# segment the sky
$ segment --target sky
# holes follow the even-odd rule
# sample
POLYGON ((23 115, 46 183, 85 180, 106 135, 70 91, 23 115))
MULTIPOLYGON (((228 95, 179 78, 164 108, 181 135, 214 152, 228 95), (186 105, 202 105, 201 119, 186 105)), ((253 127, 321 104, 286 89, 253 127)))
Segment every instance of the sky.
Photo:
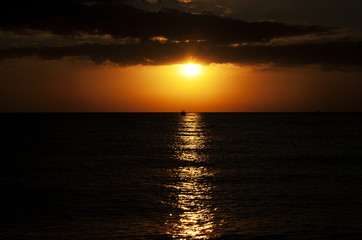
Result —
POLYGON ((0 16, 0 112, 178 112, 182 109, 191 112, 303 112, 318 111, 347 112, 362 111, 362 2, 354 0, 138 0, 56 0, 52 1, 3 1, 0 16))

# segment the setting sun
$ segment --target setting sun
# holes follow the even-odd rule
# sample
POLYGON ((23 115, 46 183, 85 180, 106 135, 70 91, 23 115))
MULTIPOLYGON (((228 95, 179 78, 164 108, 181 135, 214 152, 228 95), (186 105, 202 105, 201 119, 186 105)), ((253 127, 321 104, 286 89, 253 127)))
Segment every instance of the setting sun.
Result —
POLYGON ((188 64, 182 65, 181 64, 180 72, 184 75, 190 77, 192 77, 197 76, 201 74, 201 66, 199 64, 189 63, 188 64))

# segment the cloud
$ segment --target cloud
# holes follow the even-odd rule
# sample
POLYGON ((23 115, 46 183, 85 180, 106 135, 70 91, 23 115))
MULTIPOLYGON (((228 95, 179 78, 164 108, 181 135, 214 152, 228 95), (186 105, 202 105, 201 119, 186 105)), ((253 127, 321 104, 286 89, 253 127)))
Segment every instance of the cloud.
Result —
POLYGON ((206 9, 211 12, 222 13, 220 10, 231 9, 233 11, 225 13, 227 16, 237 18, 237 19, 258 20, 262 19, 267 20, 273 19, 278 21, 298 23, 321 24, 325 24, 351 26, 357 27, 361 29, 362 16, 360 13, 362 6, 362 2, 357 0, 349 0, 345 1, 333 0, 287 0, 289 1, 283 0, 193 0, 192 4, 197 6, 200 9, 206 9))
POLYGON ((162 65, 182 62, 191 57, 206 64, 215 63, 231 63, 249 65, 271 64, 281 66, 319 65, 326 69, 347 70, 356 68, 361 69, 362 61, 360 54, 362 51, 362 42, 334 42, 328 43, 287 45, 275 46, 253 46, 249 45, 233 47, 234 46, 217 46, 202 42, 184 43, 170 43, 150 42, 146 44, 116 45, 84 44, 75 46, 61 47, 28 48, 8 49, 0 50, 0 55, 3 59, 7 58, 31 56, 38 56, 44 59, 60 59, 66 57, 84 58, 89 59, 98 64, 100 64, 110 61, 122 65, 135 65, 139 64, 150 65, 162 65))
MULTIPOLYGON (((0 17, 0 30, 7 33, 14 33, 15 35, 8 34, 0 41, 4 47, 0 48, 0 59, 19 57, 39 56, 44 59, 60 59, 64 57, 88 58, 98 64, 109 61, 122 65, 150 64, 157 65, 168 64, 183 61, 190 57, 196 58, 205 63, 232 63, 253 65, 270 63, 281 66, 313 64, 328 66, 337 66, 342 69, 361 66, 361 60, 357 53, 361 52, 361 42, 352 42, 327 39, 338 32, 335 28, 321 26, 303 25, 292 25, 280 22, 268 21, 250 22, 218 16, 209 13, 197 14, 168 9, 150 10, 132 5, 126 0, 55 0, 53 1, 27 1, 23 2, 11 1, 2 10, 0 17), (14 40, 19 41, 15 44, 9 42, 14 40), (315 37, 319 41, 313 43, 315 37)), ((163 1, 138 0, 137 2, 151 6, 162 5, 163 1)), ((173 4, 193 4, 195 1, 186 1, 172 0, 173 4)))
POLYGON ((197 40, 204 40, 221 44, 266 41, 276 38, 309 34, 322 34, 332 31, 332 29, 320 26, 298 25, 289 25, 284 23, 268 21, 260 22, 249 22, 226 18, 209 14, 194 14, 173 10, 161 10, 157 12, 142 10, 126 4, 126 1, 114 0, 99 1, 66 0, 62 1, 27 1, 20 4, 15 1, 10 1, 0 16, 0 30, 24 32, 30 29, 35 30, 47 31, 57 34, 70 36, 80 34, 110 35, 116 38, 123 38, 127 37, 136 38, 146 41, 155 36, 161 36, 174 41, 197 40))

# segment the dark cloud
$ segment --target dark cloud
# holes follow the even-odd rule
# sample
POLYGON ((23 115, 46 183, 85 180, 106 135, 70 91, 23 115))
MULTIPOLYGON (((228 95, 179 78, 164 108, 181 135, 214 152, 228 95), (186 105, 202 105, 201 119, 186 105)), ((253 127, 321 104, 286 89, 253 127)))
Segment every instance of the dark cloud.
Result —
POLYGON ((65 57, 79 57, 89 59, 99 64, 109 61, 122 65, 134 65, 138 64, 153 65, 158 65, 169 64, 183 61, 188 58, 193 57, 206 64, 213 63, 231 63, 252 65, 265 64, 274 64, 280 66, 286 66, 307 65, 311 64, 325 67, 329 67, 337 70, 360 69, 362 66, 362 42, 341 42, 310 44, 289 45, 283 46, 240 46, 236 47, 226 46, 218 46, 205 43, 149 43, 144 44, 124 45, 99 45, 85 44, 77 46, 63 47, 29 48, 0 50, 0 57, 5 58, 31 56, 39 56, 44 59, 59 59, 65 57))
MULTIPOLYGON (((54 1, 10 1, 0 9, 0 29, 3 30, 27 33, 31 30, 50 32, 64 38, 59 38, 60 44, 52 44, 50 48, 40 44, 35 47, 3 48, 0 52, 0 59, 35 55, 45 59, 59 59, 65 57, 78 57, 90 59, 98 64, 103 63, 108 60, 122 65, 147 64, 160 65, 182 61, 191 56, 207 63, 225 63, 258 64, 272 63, 280 66, 294 65, 315 64, 327 66, 337 66, 343 69, 350 67, 361 67, 361 42, 334 41, 323 43, 307 43, 293 44, 293 40, 282 46, 271 46, 267 44, 274 39, 293 39, 289 37, 318 36, 326 36, 335 33, 335 29, 329 27, 305 25, 292 25, 284 23, 271 21, 257 22, 249 22, 213 15, 208 13, 194 14, 177 10, 163 9, 156 11, 146 10, 148 7, 138 8, 136 4, 131 5, 125 0, 58 0, 54 1), (88 36, 110 36, 109 44, 100 44, 88 36), (88 44, 79 44, 77 37, 87 35, 88 44), (64 37, 76 39, 74 45, 65 44, 64 37), (162 36, 162 42, 152 41, 151 39, 158 36, 162 36), (125 43, 125 38, 133 41, 125 43)), ((156 6, 159 2, 141 0, 137 2, 156 6)), ((173 0, 173 4, 180 2, 173 0)))
MULTIPOLYGON (((233 9, 233 12, 229 16, 252 20, 261 19, 274 19, 280 21, 284 21, 296 23, 329 24, 342 26, 356 26, 361 30, 362 15, 360 14, 362 7, 362 2, 357 0, 347 0, 343 1, 339 0, 287 0, 242 0, 211 0, 211 2, 221 2, 225 7, 229 7, 233 9)), ((203 1, 195 0, 198 2, 205 2, 203 1)))
MULTIPOLYGON (((283 22, 296 23, 304 23, 321 25, 335 25, 348 27, 349 26, 358 27, 361 31, 362 25, 362 14, 360 14, 362 7, 362 2, 358 0, 347 0, 343 1, 339 0, 281 0, 199 0, 191 0, 188 4, 183 4, 185 11, 187 6, 193 6, 188 11, 199 12, 203 12, 207 11, 215 13, 219 15, 225 14, 223 15, 237 19, 242 19, 251 21, 264 20, 269 20, 271 19, 283 22)), ((167 1, 159 1, 159 5, 164 5, 167 1)))
POLYGON ((296 25, 290 25, 278 22, 249 22, 225 18, 209 14, 201 14, 197 15, 175 10, 163 10, 156 12, 145 11, 129 5, 125 1, 115 0, 100 1, 64 0, 62 1, 27 1, 20 3, 16 1, 10 1, 7 5, 2 7, 0 18, 0 29, 14 31, 24 31, 31 29, 46 31, 62 35, 72 35, 81 33, 94 34, 108 34, 118 38, 128 37, 139 38, 145 41, 155 36, 162 36, 170 40, 180 41, 189 40, 204 40, 220 44, 248 42, 268 41, 273 38, 311 34, 322 34, 331 31, 332 29, 320 26, 296 25))

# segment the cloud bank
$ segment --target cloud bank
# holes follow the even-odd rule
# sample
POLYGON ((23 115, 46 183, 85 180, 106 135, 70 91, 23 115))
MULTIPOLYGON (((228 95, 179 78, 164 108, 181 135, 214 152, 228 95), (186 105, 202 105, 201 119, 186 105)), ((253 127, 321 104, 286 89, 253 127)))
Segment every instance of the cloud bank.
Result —
POLYGON ((127 5, 121 1, 116 1, 88 2, 77 0, 70 1, 67 0, 63 1, 39 2, 30 1, 23 3, 20 8, 16 1, 12 1, 6 8, 0 17, 0 28, 4 30, 21 31, 28 29, 32 29, 46 31, 61 35, 76 35, 81 33, 94 34, 108 34, 114 37, 121 38, 128 37, 139 38, 145 41, 156 36, 162 36, 170 40, 178 41, 193 40, 204 40, 216 43, 220 43, 224 44, 228 43, 258 41, 268 41, 273 38, 302 35, 307 34, 328 32, 330 29, 318 26, 296 25, 290 25, 282 23, 272 22, 247 22, 206 14, 197 15, 180 11, 163 9, 157 12, 149 12, 127 5))
MULTIPOLYGON (((271 21, 250 22, 227 18, 208 13, 196 14, 169 9, 149 10, 130 5, 126 0, 87 1, 83 0, 64 0, 62 1, 27 1, 23 2, 11 1, 4 7, 0 15, 0 30, 26 34, 30 31, 42 31, 68 38, 78 38, 83 35, 92 36, 108 36, 113 39, 107 43, 92 42, 91 37, 88 43, 81 43, 72 45, 59 43, 56 47, 43 46, 29 47, 21 47, 1 48, 0 53, 0 59, 29 56, 38 56, 44 59, 56 59, 66 57, 79 57, 89 59, 99 64, 109 61, 122 65, 150 64, 159 65, 179 62, 191 57, 196 58, 205 63, 220 63, 259 64, 272 63, 280 66, 314 64, 330 66, 348 67, 361 66, 361 60, 358 54, 362 52, 361 42, 344 40, 319 42, 297 43, 290 42, 288 45, 274 46, 269 43, 274 39, 279 39, 302 36, 327 36, 336 32, 336 28, 312 25, 294 25, 271 21), (135 39, 126 43, 124 39, 135 39)), ((175 0, 173 4, 185 4, 175 0)), ((150 5, 155 5, 154 1, 148 1, 150 5)))
POLYGON ((139 64, 150 65, 162 65, 175 63, 184 61, 190 57, 206 64, 215 63, 230 63, 250 65, 269 64, 280 66, 313 65, 319 65, 330 68, 339 69, 358 68, 362 66, 362 58, 359 56, 362 51, 362 42, 335 42, 326 44, 307 44, 276 46, 221 46, 217 47, 203 43, 154 43, 127 45, 116 45, 112 44, 108 45, 90 44, 62 47, 25 48, 1 50, 0 55, 2 59, 15 57, 34 56, 40 56, 43 60, 60 59, 66 57, 73 57, 89 59, 98 64, 100 64, 110 61, 122 65, 135 65, 139 64))

